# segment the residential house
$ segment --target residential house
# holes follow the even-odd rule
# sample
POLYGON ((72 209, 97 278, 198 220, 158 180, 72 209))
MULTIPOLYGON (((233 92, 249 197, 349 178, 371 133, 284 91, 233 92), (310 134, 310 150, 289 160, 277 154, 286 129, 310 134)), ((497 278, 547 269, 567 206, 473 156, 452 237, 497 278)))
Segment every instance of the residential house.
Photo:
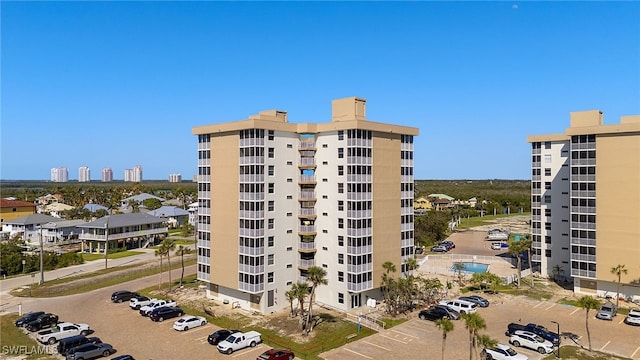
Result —
POLYGON ((110 215, 102 217, 90 222, 76 226, 81 229, 78 239, 82 242, 83 251, 88 252, 97 252, 104 253, 106 244, 108 249, 115 248, 126 248, 128 249, 145 247, 156 244, 168 235, 168 229, 165 223, 166 219, 154 216, 144 213, 131 213, 127 214, 110 215))
POLYGON ((54 202, 46 205, 40 206, 38 209, 38 213, 50 215, 57 218, 63 218, 62 213, 65 211, 71 210, 75 207, 69 205, 58 202, 54 202))
POLYGON ((29 202, 24 201, 12 200, 0 198, 0 226, 4 227, 5 222, 19 218, 36 213, 36 204, 29 202))
POLYGON ((159 217, 162 217, 167 219, 166 221, 170 228, 177 228, 183 225, 188 222, 189 212, 176 206, 163 206, 159 208, 147 212, 147 214, 159 217))
POLYGON ((8 233, 11 238, 17 235, 21 235, 23 240, 33 244, 38 244, 40 241, 40 236, 39 232, 41 229, 41 225, 51 222, 56 222, 63 221, 59 218, 42 214, 31 214, 4 222, 2 231, 8 233))

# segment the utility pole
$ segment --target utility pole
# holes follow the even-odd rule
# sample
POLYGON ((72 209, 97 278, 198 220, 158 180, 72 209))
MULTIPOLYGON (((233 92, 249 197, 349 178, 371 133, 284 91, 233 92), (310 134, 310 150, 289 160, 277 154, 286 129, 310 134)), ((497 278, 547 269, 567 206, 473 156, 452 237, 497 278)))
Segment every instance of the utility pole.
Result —
POLYGON ((44 284, 44 278, 43 259, 43 239, 42 228, 42 224, 40 224, 40 280, 39 284, 42 285, 44 284))
POLYGON ((108 225, 109 217, 108 215, 106 220, 105 227, 105 269, 109 268, 108 267, 108 232, 109 230, 108 225))

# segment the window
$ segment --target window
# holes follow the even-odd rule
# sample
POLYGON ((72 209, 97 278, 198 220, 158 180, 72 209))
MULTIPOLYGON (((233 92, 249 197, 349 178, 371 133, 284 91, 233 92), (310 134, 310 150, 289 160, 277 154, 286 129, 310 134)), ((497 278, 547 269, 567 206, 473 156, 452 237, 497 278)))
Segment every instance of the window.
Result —
POLYGON ((324 246, 322 248, 323 251, 328 251, 328 247, 324 246))
POLYGON ((267 275, 267 282, 269 283, 273 283, 274 281, 274 274, 273 272, 269 272, 267 275))
POLYGON ((344 236, 340 235, 339 237, 338 235, 338 245, 340 246, 344 246, 344 236))
POLYGON ((286 248, 286 251, 292 251, 293 248, 290 246, 286 248))
POLYGON ((344 148, 338 148, 338 158, 344 158, 344 148))
POLYGON ((273 148, 268 148, 268 158, 274 158, 275 149, 273 148))
POLYGON ((268 140, 273 141, 274 139, 274 130, 268 130, 268 140))
POLYGON ((338 140, 344 140, 344 132, 343 130, 339 130, 338 133, 338 140))
POLYGON ((546 250, 545 251, 545 257, 550 258, 551 256, 551 251, 552 250, 548 249, 546 250))
POLYGON ((323 161, 323 165, 328 165, 328 161, 323 161))
POLYGON ((545 168, 545 176, 551 176, 551 169, 549 168, 545 168))
POLYGON ((293 179, 292 178, 287 178, 287 182, 291 182, 289 183, 293 182, 293 179))
POLYGON ((338 293, 338 303, 343 304, 344 302, 344 294, 342 293, 338 293))
POLYGON ((547 163, 551 163, 552 160, 551 155, 552 154, 545 154, 544 157, 544 162, 547 163))
POLYGON ((287 232, 287 234, 292 234, 292 229, 288 229, 287 232))
POLYGON ((342 194, 343 192, 344 194, 344 183, 339 183, 337 184, 338 186, 338 193, 342 194))
POLYGON ((324 148, 328 148, 328 144, 322 144, 323 149, 324 148))
POLYGON ((274 263, 274 254, 268 254, 267 259, 267 265, 273 265, 274 263))
POLYGON ((342 254, 338 254, 338 264, 344 264, 344 255, 342 254))
POLYGON ((344 202, 343 200, 339 200, 338 203, 338 211, 344 211, 344 202))
POLYGON ((551 203, 551 195, 545 195, 544 198, 544 202, 548 204, 549 203, 551 203))
POLYGON ((269 236, 268 239, 268 247, 273 247, 274 245, 274 236, 269 236))
POLYGON ((323 216, 328 216, 328 213, 327 212, 323 212, 322 215, 323 216))
POLYGON ((287 160, 286 165, 293 165, 293 162, 292 161, 288 161, 287 160))
POLYGON ((322 264, 323 269, 324 268, 328 268, 328 265, 326 264, 322 264))
POLYGON ((275 201, 272 200, 268 201, 268 211, 274 211, 274 202, 275 201))
POLYGON ((338 228, 343 229, 344 227, 344 219, 340 218, 338 220, 338 228))
POLYGON ((551 236, 545 236, 545 243, 547 244, 551 244, 551 236))
POLYGON ((328 233, 328 230, 327 229, 323 229, 322 232, 326 234, 328 233))
POLYGON ((545 190, 550 190, 551 188, 551 182, 545 182, 545 190))
POLYGON ((268 186, 268 193, 273 194, 275 191, 275 184, 273 183, 269 183, 268 186))
POLYGON ((287 144, 286 147, 289 148, 293 148, 292 144, 287 144))
POLYGON ((286 215, 287 217, 291 217, 293 215, 292 212, 288 212, 286 215))
POLYGON ((545 149, 551 149, 551 142, 548 142, 548 141, 544 143, 545 149))
POLYGON ((269 165, 268 168, 268 176, 274 176, 275 169, 274 165, 269 165))
POLYGON ((268 229, 274 229, 274 223, 275 219, 268 219, 268 229))
POLYGON ((324 199, 328 199, 328 195, 323 195, 322 198, 324 199))
MULTIPOLYGON (((287 281, 286 285, 288 286, 292 285, 292 281, 287 281)), ((290 263, 288 266, 288 268, 290 264, 291 265, 290 263)))
POLYGON ((344 272, 340 271, 338 273, 338 281, 340 282, 344 282, 344 272))
POLYGON ((288 264, 287 263, 286 268, 292 268, 292 264, 288 264))
POLYGON ((286 199, 287 198, 288 199, 292 199, 292 195, 287 195, 286 199))
POLYGON ((339 176, 343 176, 344 174, 344 166, 340 165, 338 167, 338 174, 339 176))

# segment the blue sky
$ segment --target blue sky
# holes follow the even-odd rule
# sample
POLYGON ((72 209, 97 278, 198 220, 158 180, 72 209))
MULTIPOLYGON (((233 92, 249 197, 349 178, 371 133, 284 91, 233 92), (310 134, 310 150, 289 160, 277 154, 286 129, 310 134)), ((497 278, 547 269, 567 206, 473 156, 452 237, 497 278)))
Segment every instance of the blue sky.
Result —
POLYGON ((49 179, 51 167, 69 167, 69 179, 77 179, 79 166, 90 166, 93 180, 99 179, 102 167, 112 167, 115 179, 123 179, 124 169, 142 165, 145 179, 167 180, 169 173, 179 173, 188 180, 197 172, 196 137, 190 134, 193 126, 238 120, 266 109, 288 110, 290 123, 331 121, 331 99, 353 96, 367 98, 367 116, 370 120, 418 127, 421 133, 415 140, 415 179, 530 179, 530 148, 526 140, 527 135, 561 133, 569 126, 569 111, 602 109, 607 124, 618 123, 621 115, 640 114, 640 2, 88 2, 1 2, 1 179, 49 179))

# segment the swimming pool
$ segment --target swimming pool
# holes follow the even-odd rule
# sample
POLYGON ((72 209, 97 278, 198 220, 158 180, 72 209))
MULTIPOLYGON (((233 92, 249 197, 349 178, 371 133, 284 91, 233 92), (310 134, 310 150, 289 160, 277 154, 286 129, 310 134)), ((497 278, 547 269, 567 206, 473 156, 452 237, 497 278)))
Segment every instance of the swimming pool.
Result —
POLYGON ((483 273, 488 271, 489 265, 489 264, 478 263, 474 262, 457 262, 452 265, 451 269, 452 271, 456 271, 456 266, 455 264, 460 264, 464 265, 464 270, 462 270, 462 272, 471 273, 483 273))

